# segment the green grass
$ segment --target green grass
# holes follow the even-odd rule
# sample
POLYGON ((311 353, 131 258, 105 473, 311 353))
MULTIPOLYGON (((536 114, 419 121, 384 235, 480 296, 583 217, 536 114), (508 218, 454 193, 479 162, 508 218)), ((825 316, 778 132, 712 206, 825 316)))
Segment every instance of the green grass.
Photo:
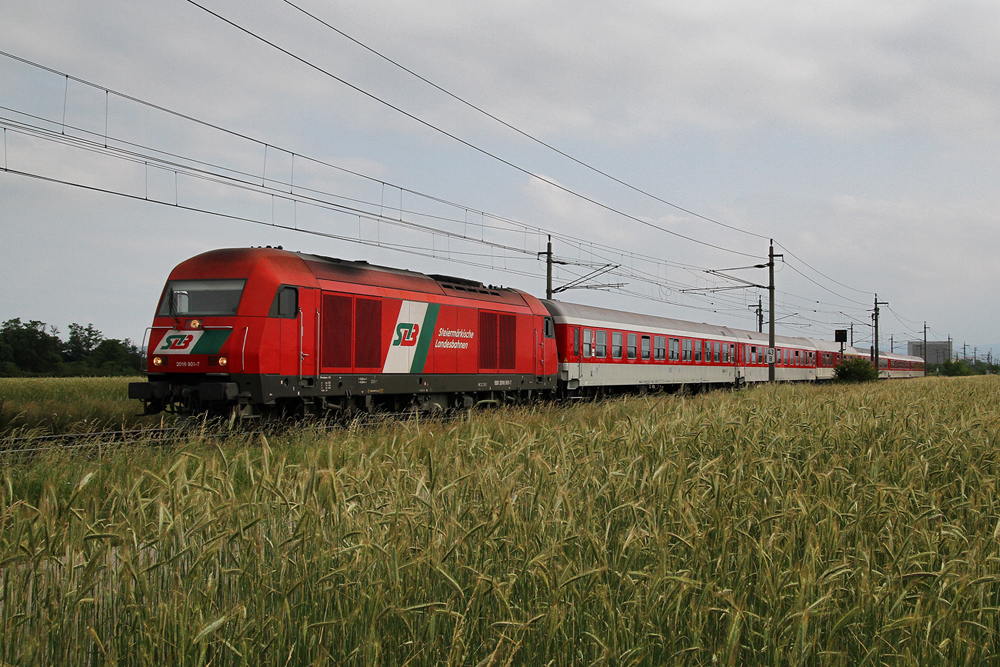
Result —
POLYGON ((138 447, 97 458, 62 454, 4 466, 0 481, 0 658, 10 664, 301 665, 305 664, 456 665, 553 664, 810 665, 995 664, 1000 610, 1000 477, 997 432, 1000 425, 1000 379, 985 377, 841 386, 784 386, 684 397, 633 397, 594 404, 492 411, 449 423, 395 422, 367 429, 302 430, 266 438, 242 435, 217 443, 197 438, 170 450, 138 447))
POLYGON ((159 423, 159 417, 139 417, 143 407, 139 401, 127 399, 127 386, 130 381, 140 381, 144 378, 107 377, 103 378, 0 378, 0 435, 14 431, 54 433, 81 432, 137 427, 142 424, 159 423))

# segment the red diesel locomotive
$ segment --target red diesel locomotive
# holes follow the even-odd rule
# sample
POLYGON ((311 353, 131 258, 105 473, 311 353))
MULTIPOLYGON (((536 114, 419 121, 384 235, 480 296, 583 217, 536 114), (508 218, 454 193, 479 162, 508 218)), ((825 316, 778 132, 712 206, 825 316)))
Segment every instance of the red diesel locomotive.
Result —
POLYGON ((552 394, 556 388, 557 354, 553 320, 539 300, 518 290, 486 286, 466 279, 430 275, 272 248, 212 250, 181 263, 170 274, 149 332, 147 364, 148 381, 129 384, 129 398, 143 400, 145 412, 229 412, 249 416, 268 411, 314 415, 329 410, 437 410, 453 407, 470 407, 479 401, 525 399, 552 394))

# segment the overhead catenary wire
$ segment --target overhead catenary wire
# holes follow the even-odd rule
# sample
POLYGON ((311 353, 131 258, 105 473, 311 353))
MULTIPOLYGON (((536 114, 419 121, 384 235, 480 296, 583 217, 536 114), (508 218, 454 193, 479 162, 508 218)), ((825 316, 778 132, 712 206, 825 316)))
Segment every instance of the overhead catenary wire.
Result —
MULTIPOLYGON (((487 255, 452 250, 439 252, 435 250, 404 244, 368 240, 350 236, 300 228, 241 215, 234 215, 201 207, 183 205, 178 201, 162 201, 109 189, 48 177, 38 174, 9 169, 10 173, 31 177, 50 182, 76 186, 89 190, 149 201, 190 211, 209 214, 225 218, 264 225, 344 241, 388 249, 422 257, 444 258, 459 264, 489 268, 496 268, 491 264, 471 260, 476 257, 486 257, 487 255), (459 260, 453 256, 458 255, 465 258, 459 260)), ((177 165, 160 165, 165 169, 191 177, 218 182, 223 182, 209 175, 185 170, 177 165)), ((363 211, 351 210, 318 202, 306 202, 361 217, 377 218, 363 211)), ((508 273, 541 279, 542 273, 518 269, 508 265, 504 269, 508 273)), ((719 310, 660 299, 653 299, 683 307, 707 310, 719 310)), ((67 135, 60 135, 54 139, 66 143, 78 142, 77 138, 67 135)), ((251 191, 256 191, 257 185, 241 182, 233 185, 251 191)), ((504 247, 487 242, 492 248, 523 252, 520 248, 504 247)), ((133 162, 146 164, 142 157, 133 155, 126 158, 133 162)), ((388 224, 402 224, 399 220, 392 218, 381 218, 388 224)), ((268 193, 275 197, 290 198, 286 193, 268 193)), ((114 150, 91 146, 91 150, 102 152, 114 150)), ((429 232, 445 236, 445 232, 424 229, 429 232)), ((536 261, 533 255, 529 261, 536 261)), ((408 223, 402 222, 406 226, 413 226, 408 223)))
POLYGON ((736 255, 755 258, 759 256, 708 242, 674 231, 635 216, 576 191, 508 160, 411 113, 350 82, 320 66, 208 8, 193 0, 186 1, 242 32, 326 76, 434 131, 532 178, 540 181, 609 212, 675 237, 700 245, 736 255))
POLYGON ((289 0, 282 0, 286 4, 383 60, 416 78, 451 98, 524 137, 591 171, 611 180, 635 192, 699 219, 728 229, 761 239, 770 239, 768 236, 740 228, 703 215, 662 198, 646 190, 625 181, 574 156, 500 118, 492 113, 441 86, 348 34, 320 17, 289 0))
MULTIPOLYGON (((443 258, 462 265, 494 268, 491 264, 473 261, 475 257, 486 257, 482 254, 466 253, 453 250, 443 253, 410 245, 375 241, 349 236, 299 228, 244 216, 238 216, 201 207, 183 205, 178 201, 146 200, 186 210, 290 230, 323 237, 402 252, 417 256, 443 258)), ((727 306, 725 302, 720 303, 706 299, 694 299, 708 305, 699 306, 655 295, 649 295, 629 290, 609 290, 626 295, 686 308, 718 313, 727 313, 742 319, 749 319, 740 307, 727 306)), ((102 188, 11 170, 12 173, 39 178, 44 180, 82 187, 86 189, 140 199, 146 198, 102 188)), ((213 182, 226 182, 211 175, 185 169, 183 165, 166 163, 157 166, 162 169, 213 182)), ((305 202, 340 212, 347 212, 352 215, 367 216, 366 212, 318 201, 310 201, 306 197, 305 202)), ((53 137, 54 140, 73 145, 87 145, 85 141, 70 134, 60 134, 53 137)), ((541 278, 542 273, 518 269, 508 265, 505 270, 510 274, 541 278)), ((129 154, 119 157, 138 163, 149 164, 148 156, 129 154)), ((91 145, 86 149, 107 154, 115 154, 116 148, 91 145)), ((240 182, 228 184, 252 191, 258 191, 255 183, 240 182)), ((382 218, 387 224, 411 224, 393 218, 382 218)), ((638 272, 628 271, 623 275, 633 278, 644 278, 638 272)), ((291 196, 283 192, 270 192, 271 196, 286 198, 291 196)), ((520 248, 500 248, 493 244, 495 248, 521 252, 520 248)), ((446 236, 441 230, 424 230, 446 236)), ((374 219, 378 216, 368 216, 374 219)))
MULTIPOLYGON (((479 215, 488 216, 492 219, 529 228, 540 234, 549 234, 571 244, 584 245, 634 257, 642 256, 631 251, 622 251, 537 227, 531 227, 510 219, 492 215, 443 199, 381 180, 334 164, 305 155, 195 117, 83 79, 7 52, 0 51, 0 55, 56 75, 68 81, 73 81, 114 95, 121 98, 147 107, 262 146, 266 151, 268 147, 306 160, 350 175, 382 184, 433 201, 474 212, 479 215)), ((849 299, 823 286, 791 267, 795 271, 811 282, 835 295, 858 305, 865 305, 849 299)), ((655 258, 645 257, 650 262, 663 265, 684 266, 683 264, 655 258)), ((788 251, 790 255, 802 261, 797 255, 788 251)), ((704 267, 691 267, 702 271, 704 267)), ((65 120, 61 128, 65 130, 65 120)), ((785 249, 780 243, 775 244, 785 249)))
MULTIPOLYGON (((447 237, 489 246, 494 249, 521 254, 535 262, 536 253, 521 248, 453 233, 439 228, 435 228, 399 218, 378 215, 373 212, 298 194, 272 190, 266 181, 259 184, 253 179, 237 179, 232 183, 228 177, 194 168, 177 161, 158 160, 154 157, 133 151, 127 151, 111 146, 107 147, 69 134, 55 134, 33 126, 24 127, 7 120, 16 131, 22 131, 35 136, 94 152, 145 165, 153 164, 157 168, 254 192, 262 192, 270 196, 304 203, 338 212, 384 222, 388 224, 411 228, 438 236, 447 237)), ((671 283, 662 279, 656 279, 647 272, 627 270, 623 274, 630 278, 662 285, 671 283)), ((471 256, 486 256, 480 254, 449 250, 444 253, 471 256)), ((193 161, 203 166, 209 164, 203 161, 193 161)), ((382 244, 382 247, 391 247, 391 244, 382 244)), ((586 266, 594 263, 590 262, 580 264, 586 266)), ((435 250, 432 256, 439 256, 435 250)), ((79 129, 69 126, 73 131, 79 129)))
MULTIPOLYGON (((632 251, 624 251, 600 244, 589 242, 562 234, 556 234, 565 241, 580 246, 587 245, 590 249, 592 253, 594 249, 599 249, 605 252, 611 252, 614 254, 620 254, 621 257, 630 257, 644 260, 654 263, 659 266, 677 266, 684 267, 685 265, 679 263, 641 255, 632 251)), ((252 138, 242 134, 231 131, 216 125, 210 124, 188 115, 179 114, 159 105, 154 105, 134 97, 130 96, 126 96, 129 100, 142 104, 146 104, 166 113, 173 113, 193 122, 204 124, 223 132, 228 132, 246 140, 255 142, 265 147, 265 151, 270 144, 252 138)), ((493 219, 521 226, 525 230, 529 229, 536 234, 546 233, 547 230, 537 227, 528 226, 522 223, 498 216, 494 216, 480 212, 476 212, 482 215, 489 216, 493 219)), ((242 172, 226 167, 216 166, 217 169, 244 176, 243 182, 256 181, 256 176, 247 172, 242 172)), ((422 193, 416 193, 416 191, 406 190, 408 192, 412 192, 422 197, 426 197, 435 201, 446 203, 449 205, 461 207, 461 205, 450 202, 422 193)), ((654 278, 653 282, 664 282, 658 276, 645 272, 639 271, 636 277, 645 280, 651 277, 654 278)), ((287 183, 279 181, 272 181, 266 178, 266 174, 260 178, 262 185, 269 181, 273 183, 282 184, 288 186, 290 192, 294 190, 291 183, 287 183)), ((353 175, 371 180, 375 180, 385 185, 386 183, 360 173, 341 169, 341 171, 347 171, 353 175)), ((49 122, 54 122, 42 118, 7 108, 15 113, 49 122)), ((109 89, 101 87, 96 84, 75 79, 86 85, 91 86, 107 92, 109 89)), ((102 145, 106 150, 109 137, 107 131, 104 132, 102 145)), ((148 149, 158 153, 174 157, 180 157, 172 153, 166 153, 159 149, 148 149)), ((210 165, 211 163, 195 160, 191 158, 183 158, 200 165, 210 165)), ((68 127, 64 124, 60 124, 60 136, 65 136, 64 132, 68 127)), ((118 139, 115 140, 119 142, 131 146, 138 146, 138 144, 118 139)), ((318 161, 322 164, 338 169, 339 167, 326 162, 318 161)), ((71 128, 83 133, 94 134, 80 128, 71 128)), ((38 65, 16 57, 14 58, 30 65, 38 65)), ((279 148, 277 150, 284 150, 294 157, 299 154, 279 148)), ((307 191, 320 192, 308 188, 299 187, 298 189, 307 191)), ((51 68, 40 66, 43 70, 55 73, 51 68)), ((344 199, 341 195, 330 195, 340 199, 344 199)), ((313 159, 305 155, 306 159, 317 161, 313 159)), ((464 207, 467 211, 472 209, 464 207)), ((392 184, 391 187, 399 187, 392 184)), ((169 167, 177 165, 166 165, 169 167)), ((121 95, 121 93, 116 93, 116 95, 121 95)), ((143 157, 148 159, 148 155, 143 157)), ((401 214, 403 209, 399 209, 401 214)), ((401 191, 405 189, 400 188, 401 191)))
MULTIPOLYGON (((530 226, 505 218, 480 211, 406 188, 385 182, 371 177, 356 171, 345 169, 337 165, 312 158, 297 153, 254 138, 196 118, 192 116, 176 112, 162 106, 153 104, 139 99, 77 78, 13 55, 1 52, 1 54, 27 64, 38 67, 44 70, 64 77, 67 82, 71 80, 86 85, 95 87, 105 92, 105 109, 106 115, 103 136, 98 133, 90 133, 101 136, 104 148, 108 148, 108 141, 117 141, 128 144, 121 139, 116 140, 109 133, 107 116, 108 96, 112 94, 136 103, 145 105, 163 112, 175 115, 189 121, 201 124, 218 131, 224 132, 258 144, 265 147, 286 152, 291 156, 294 166, 296 157, 303 158, 330 168, 336 169, 354 176, 381 183, 390 187, 397 188, 402 192, 413 193, 431 200, 451 206, 455 206, 499 222, 522 225, 524 230, 531 229, 532 234, 540 234, 545 232, 541 227, 530 226)), ((644 256, 639 253, 612 248, 609 246, 598 244, 564 234, 558 234, 558 236, 566 242, 582 248, 589 247, 595 260, 601 256, 612 253, 643 260, 661 267, 674 266, 689 270, 701 268, 648 256, 644 256), (595 249, 599 251, 597 255, 593 253, 595 249)), ((632 267, 622 267, 631 278, 637 280, 645 280, 656 286, 666 287, 669 285, 668 289, 676 289, 686 284, 675 281, 668 281, 662 278, 657 274, 632 267), (656 280, 648 280, 651 275, 656 280)), ((262 178, 272 184, 283 183, 291 189, 298 190, 303 200, 309 197, 302 197, 301 193, 310 193, 333 197, 346 201, 353 201, 366 205, 373 206, 375 202, 354 199, 337 194, 300 186, 294 186, 293 179, 287 182, 271 179, 267 179, 266 171, 262 178)), ((693 308, 715 312, 726 312, 726 301, 717 297, 713 300, 721 303, 717 308, 713 301, 710 306, 696 306, 660 299, 652 299, 688 308, 693 308)), ((422 256, 440 258, 442 253, 451 252, 459 255, 474 256, 474 253, 451 250, 437 249, 432 248, 427 252, 422 252, 422 256)), ((859 305, 864 305, 859 302, 847 298, 813 280, 794 267, 790 267, 794 271, 812 283, 838 297, 859 305)), ((436 216, 415 210, 405 209, 401 206, 398 210, 401 216, 404 212, 444 221, 459 222, 455 219, 442 216, 436 216)), ((225 167, 176 155, 172 156, 196 163, 213 166, 214 168, 228 170, 233 174, 239 174, 249 178, 249 172, 242 172, 225 167)), ((460 235, 449 234, 446 230, 434 229, 425 227, 424 231, 444 237, 459 238, 468 241, 474 240, 460 235)), ((323 201, 324 205, 333 206, 340 212, 355 214, 358 212, 342 205, 323 201)), ((355 242, 351 237, 332 235, 322 233, 318 234, 341 240, 355 242)), ((232 216, 227 214, 204 210, 203 212, 235 219, 246 219, 239 216, 232 216)), ((506 250, 527 255, 533 253, 526 253, 524 249, 507 245, 506 250)), ((381 247, 390 248, 392 244, 382 243, 370 243, 366 241, 364 243, 381 247)), ((5 166, 7 163, 7 130, 5 126, 5 166)), ((64 118, 59 131, 64 134, 68 127, 64 118)), ((796 254, 788 253, 813 271, 817 271, 803 262, 796 254)), ((540 277, 539 273, 521 272, 521 275, 529 275, 533 277, 540 277)), ((480 224, 484 228, 503 229, 501 225, 491 226, 480 224)), ((392 219, 381 216, 374 216, 373 219, 379 219, 388 222, 392 219)), ((403 221, 407 226, 420 227, 411 221, 403 221)), ((145 147, 164 155, 172 155, 163 151, 145 147)), ((649 299, 649 296, 635 293, 640 298, 649 299)), ((806 299, 789 293, 787 297, 806 299)), ((709 299, 697 299, 702 303, 710 303, 709 299)), ((746 253, 741 253, 748 257, 755 257, 757 256, 746 253)), ((259 221, 247 219, 247 221, 265 224, 259 221)), ((818 271, 816 272, 828 279, 830 278, 818 271)), ((309 230, 295 230, 311 233, 309 230)), ((477 266, 487 266, 482 264, 471 264, 477 266)), ((735 307, 729 306, 735 314, 735 307)), ((188 207, 195 211, 198 207, 188 207)), ((494 244, 499 248, 504 244, 494 244)), ((729 301, 731 305, 739 301, 729 301)), ((12 109, 16 113, 24 113, 12 109)), ((189 174, 196 177, 201 177, 194 174, 189 174)), ((57 178, 52 182, 59 182, 57 178)), ((783 248, 782 244, 775 244, 783 248)), ((370 215, 367 211, 363 214, 370 215)), ((54 122, 46 119, 46 122, 54 122)), ((477 256, 485 256, 483 253, 477 256)), ((299 173, 297 168, 295 173, 299 173)), ((492 266, 487 268, 496 268, 492 266)))
MULTIPOLYGON (((579 244, 612 252, 619 252, 655 263, 704 270, 702 267, 641 255, 632 251, 619 250, 606 245, 581 239, 562 233, 530 225, 501 216, 494 215, 471 207, 392 183, 322 160, 312 157, 190 115, 69 74, 1 50, 0 55, 80 84, 108 93, 137 104, 261 146, 266 152, 268 148, 335 170, 435 202, 460 209, 498 221, 519 226, 540 235, 547 234, 571 244, 579 244)), ((3 107, 15 113, 53 123, 59 122, 3 107)), ((234 173, 240 173, 250 178, 258 178, 255 174, 218 166, 218 168, 234 173)), ((146 147, 164 155, 175 157, 179 156, 157 149, 146 147)), ((81 128, 72 128, 78 131, 95 134, 81 128)), ((138 146, 117 138, 122 143, 138 146)), ((66 127, 64 120, 60 125, 62 130, 66 127)), ((300 186, 295 187, 301 190, 309 190, 300 186)), ((331 196, 343 197, 328 192, 331 196)), ((273 181, 287 185, 291 183, 273 181)), ((264 174, 261 180, 268 180, 264 174)), ((186 157, 192 162, 200 162, 186 157)))

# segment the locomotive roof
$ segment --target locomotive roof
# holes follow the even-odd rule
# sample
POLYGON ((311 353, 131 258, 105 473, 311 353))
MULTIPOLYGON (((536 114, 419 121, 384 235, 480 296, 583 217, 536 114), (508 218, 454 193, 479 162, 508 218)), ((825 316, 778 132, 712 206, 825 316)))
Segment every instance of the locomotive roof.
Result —
MULTIPOLYGON (((652 328, 671 329, 689 333, 695 336, 720 336, 764 343, 768 343, 768 335, 760 333, 704 323, 698 323, 670 318, 640 314, 603 308, 542 299, 542 302, 553 316, 558 316, 605 323, 609 326, 616 324, 626 328, 652 328)), ((807 339, 782 336, 775 336, 776 343, 783 346, 792 346, 804 348, 813 348, 812 344, 807 339)))
POLYGON ((371 264, 364 261, 353 261, 306 253, 295 253, 302 259, 317 278, 364 285, 407 290, 432 294, 524 305, 525 300, 519 291, 509 288, 486 286, 479 282, 467 279, 438 275, 429 275, 407 270, 371 264))

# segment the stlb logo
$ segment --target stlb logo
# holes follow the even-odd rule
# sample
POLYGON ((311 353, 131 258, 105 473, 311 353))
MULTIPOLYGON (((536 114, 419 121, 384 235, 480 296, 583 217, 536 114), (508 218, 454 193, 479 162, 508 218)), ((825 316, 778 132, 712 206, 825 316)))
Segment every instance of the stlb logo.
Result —
POLYGON ((396 329, 396 336, 392 343, 393 346, 400 346, 407 347, 416 345, 419 331, 419 325, 412 323, 400 323, 396 329))
POLYGON ((193 335, 176 334, 166 336, 160 347, 160 350, 182 350, 187 348, 191 343, 194 337, 193 335))

